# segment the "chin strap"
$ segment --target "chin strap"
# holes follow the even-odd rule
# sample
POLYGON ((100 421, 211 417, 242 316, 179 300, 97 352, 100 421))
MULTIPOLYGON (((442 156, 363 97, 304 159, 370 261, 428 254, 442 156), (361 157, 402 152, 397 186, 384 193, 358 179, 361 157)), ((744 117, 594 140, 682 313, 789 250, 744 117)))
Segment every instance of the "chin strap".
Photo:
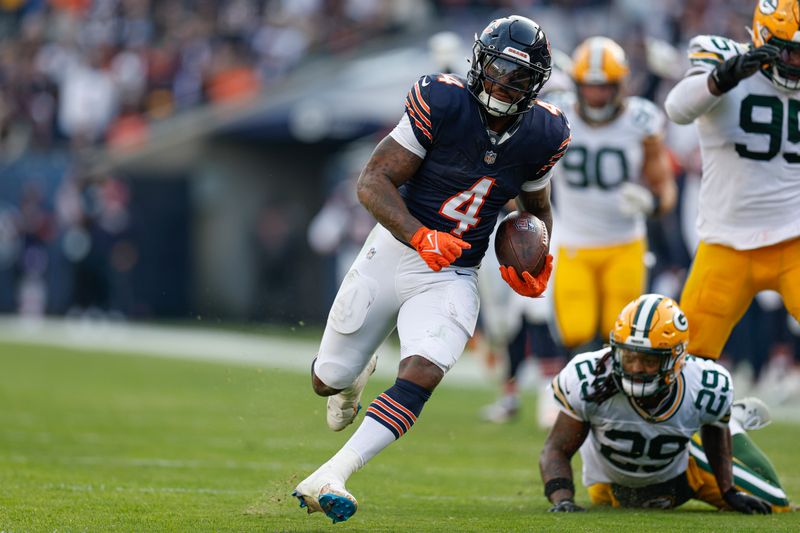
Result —
POLYGON ((503 102, 496 98, 491 97, 485 90, 480 93, 479 98, 480 101, 484 106, 489 114, 493 116, 498 117, 515 114, 517 111, 517 105, 503 102))

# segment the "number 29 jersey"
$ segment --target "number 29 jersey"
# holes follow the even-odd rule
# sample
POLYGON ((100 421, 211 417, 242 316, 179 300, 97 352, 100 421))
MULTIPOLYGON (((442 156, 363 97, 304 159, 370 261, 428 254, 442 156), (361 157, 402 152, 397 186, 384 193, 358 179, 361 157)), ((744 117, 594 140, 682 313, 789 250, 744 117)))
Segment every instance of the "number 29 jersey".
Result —
MULTIPOLYGON (((591 392, 595 377, 593 373, 599 361, 611 348, 578 355, 554 378, 551 385, 554 396, 561 410, 569 416, 592 425, 590 431, 580 450, 583 462, 583 482, 586 487, 598 483, 613 483, 632 488, 650 485, 672 479, 686 470, 689 458, 688 441, 704 424, 727 424, 733 399, 732 381, 727 370, 713 361, 687 356, 685 365, 666 403, 654 414, 647 413, 629 397, 620 392, 600 404, 584 400, 585 395, 591 392)), ((600 377, 608 376, 612 370, 609 359, 600 377)))
POLYGON ((625 215, 620 210, 620 186, 627 181, 641 183, 644 155, 643 142, 645 138, 663 135, 665 119, 663 113, 650 101, 637 97, 628 97, 624 108, 618 116, 608 123, 597 125, 588 124, 578 113, 576 95, 572 92, 562 91, 548 94, 546 99, 570 115, 572 138, 569 151, 554 171, 553 184, 554 196, 557 208, 555 212, 559 244, 563 246, 581 248, 601 247, 632 242, 643 237, 646 232, 644 215, 625 215))
POLYGON ((406 115, 390 135, 401 144, 424 159, 417 173, 399 189, 410 213, 428 228, 451 233, 472 245, 452 265, 466 267, 478 266, 485 252, 500 210, 508 201, 517 197, 521 191, 535 191, 545 188, 550 178, 549 171, 567 150, 570 139, 570 127, 566 118, 555 106, 538 101, 502 135, 491 135, 483 121, 481 105, 470 93, 464 79, 450 74, 432 74, 421 77, 413 86, 406 97, 406 115), (407 119, 413 133, 412 146, 398 131, 407 119))
MULTIPOLYGON (((699 237, 707 243, 720 244, 741 250, 760 248, 800 236, 800 122, 800 92, 788 92, 777 89, 765 74, 759 72, 739 82, 735 88, 719 97, 715 105, 695 121, 699 137, 703 164, 697 225, 699 237)), ((687 75, 707 75, 719 64, 731 57, 747 52, 748 46, 723 37, 713 36, 697 36, 690 41, 688 55, 692 65, 687 75)))

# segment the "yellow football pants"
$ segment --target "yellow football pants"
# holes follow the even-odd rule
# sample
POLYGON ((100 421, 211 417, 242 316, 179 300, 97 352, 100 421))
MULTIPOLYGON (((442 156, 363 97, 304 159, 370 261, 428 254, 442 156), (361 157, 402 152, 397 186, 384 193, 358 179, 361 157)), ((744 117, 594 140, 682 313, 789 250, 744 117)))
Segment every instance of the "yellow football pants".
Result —
POLYGON ((645 288, 646 270, 644 259, 646 245, 644 239, 625 244, 595 248, 577 248, 559 247, 553 283, 555 315, 562 344, 571 350, 591 341, 598 335, 603 339, 607 338, 618 315, 625 305, 642 294, 645 288))
MULTIPOLYGON (((707 503, 720 509, 727 508, 710 466, 706 463, 699 437, 695 435, 691 445, 691 454, 686 472, 687 481, 694 494, 693 498, 707 503)), ((748 467, 734 456, 734 471, 733 482, 737 489, 754 495, 770 503, 773 512, 787 512, 791 510, 791 506, 781 487, 763 477, 756 471, 748 467)), ((612 484, 598 483, 586 487, 593 505, 609 505, 615 507, 621 507, 620 503, 613 493, 612 484)))
POLYGON ((779 292, 789 313, 800 321, 800 237, 774 245, 757 249, 740 251, 721 245, 700 243, 681 297, 680 306, 688 318, 690 330, 689 353, 708 358, 718 358, 733 328, 746 311, 756 293, 763 290, 773 290, 779 292))

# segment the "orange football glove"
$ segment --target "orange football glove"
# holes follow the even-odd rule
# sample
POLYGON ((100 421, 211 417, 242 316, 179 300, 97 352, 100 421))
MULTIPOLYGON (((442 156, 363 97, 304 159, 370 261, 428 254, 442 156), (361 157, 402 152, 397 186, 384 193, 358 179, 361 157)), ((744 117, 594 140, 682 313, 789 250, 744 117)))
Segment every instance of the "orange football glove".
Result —
POLYGON ((548 254, 545 264, 539 274, 535 277, 526 271, 522 271, 522 279, 513 267, 500 266, 500 272, 503 279, 514 291, 523 296, 530 297, 539 297, 545 291, 548 281, 553 269, 553 256, 548 254))
POLYGON ((437 272, 450 264, 462 255, 462 250, 471 248, 470 244, 448 233, 438 231, 429 229, 423 226, 412 237, 410 243, 417 251, 428 267, 437 272))

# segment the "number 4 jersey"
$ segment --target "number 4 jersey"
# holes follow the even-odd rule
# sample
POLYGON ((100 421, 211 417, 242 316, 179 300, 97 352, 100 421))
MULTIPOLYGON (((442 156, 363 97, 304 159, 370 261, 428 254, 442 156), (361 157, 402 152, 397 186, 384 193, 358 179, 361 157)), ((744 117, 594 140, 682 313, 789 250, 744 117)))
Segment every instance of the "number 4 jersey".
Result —
POLYGON ((429 228, 451 233, 472 245, 452 264, 466 267, 478 265, 485 252, 500 209, 522 191, 536 191, 548 186, 551 169, 567 149, 570 138, 569 122, 555 106, 538 101, 501 136, 488 131, 482 117, 481 104, 471 95, 463 78, 449 74, 432 74, 421 77, 413 86, 406 97, 406 113, 390 135, 402 146, 424 159, 416 174, 399 189, 411 214, 429 228))
MULTIPOLYGON (((743 250, 768 246, 800 235, 800 122, 800 93, 778 90, 762 71, 742 81, 733 89, 720 97, 714 106, 696 120, 703 162, 698 229, 699 237, 707 243, 720 244, 743 250)), ((697 36, 690 41, 688 54, 692 65, 687 75, 707 75, 719 64, 729 58, 747 51, 748 46, 723 37, 697 36)))
POLYGON ((733 399, 733 392, 729 372, 713 361, 687 356, 685 366, 667 399, 655 413, 646 412, 628 396, 619 392, 599 405, 585 400, 585 395, 591 392, 596 378, 602 379, 611 373, 611 360, 607 362, 598 377, 593 374, 598 363, 611 348, 578 355, 554 378, 551 385, 554 396, 562 411, 569 416, 592 425, 586 440, 580 450, 583 462, 583 481, 585 486, 601 483, 615 483, 628 487, 640 487, 670 480, 685 471, 688 465, 689 451, 687 445, 690 439, 704 424, 727 424, 733 399))

